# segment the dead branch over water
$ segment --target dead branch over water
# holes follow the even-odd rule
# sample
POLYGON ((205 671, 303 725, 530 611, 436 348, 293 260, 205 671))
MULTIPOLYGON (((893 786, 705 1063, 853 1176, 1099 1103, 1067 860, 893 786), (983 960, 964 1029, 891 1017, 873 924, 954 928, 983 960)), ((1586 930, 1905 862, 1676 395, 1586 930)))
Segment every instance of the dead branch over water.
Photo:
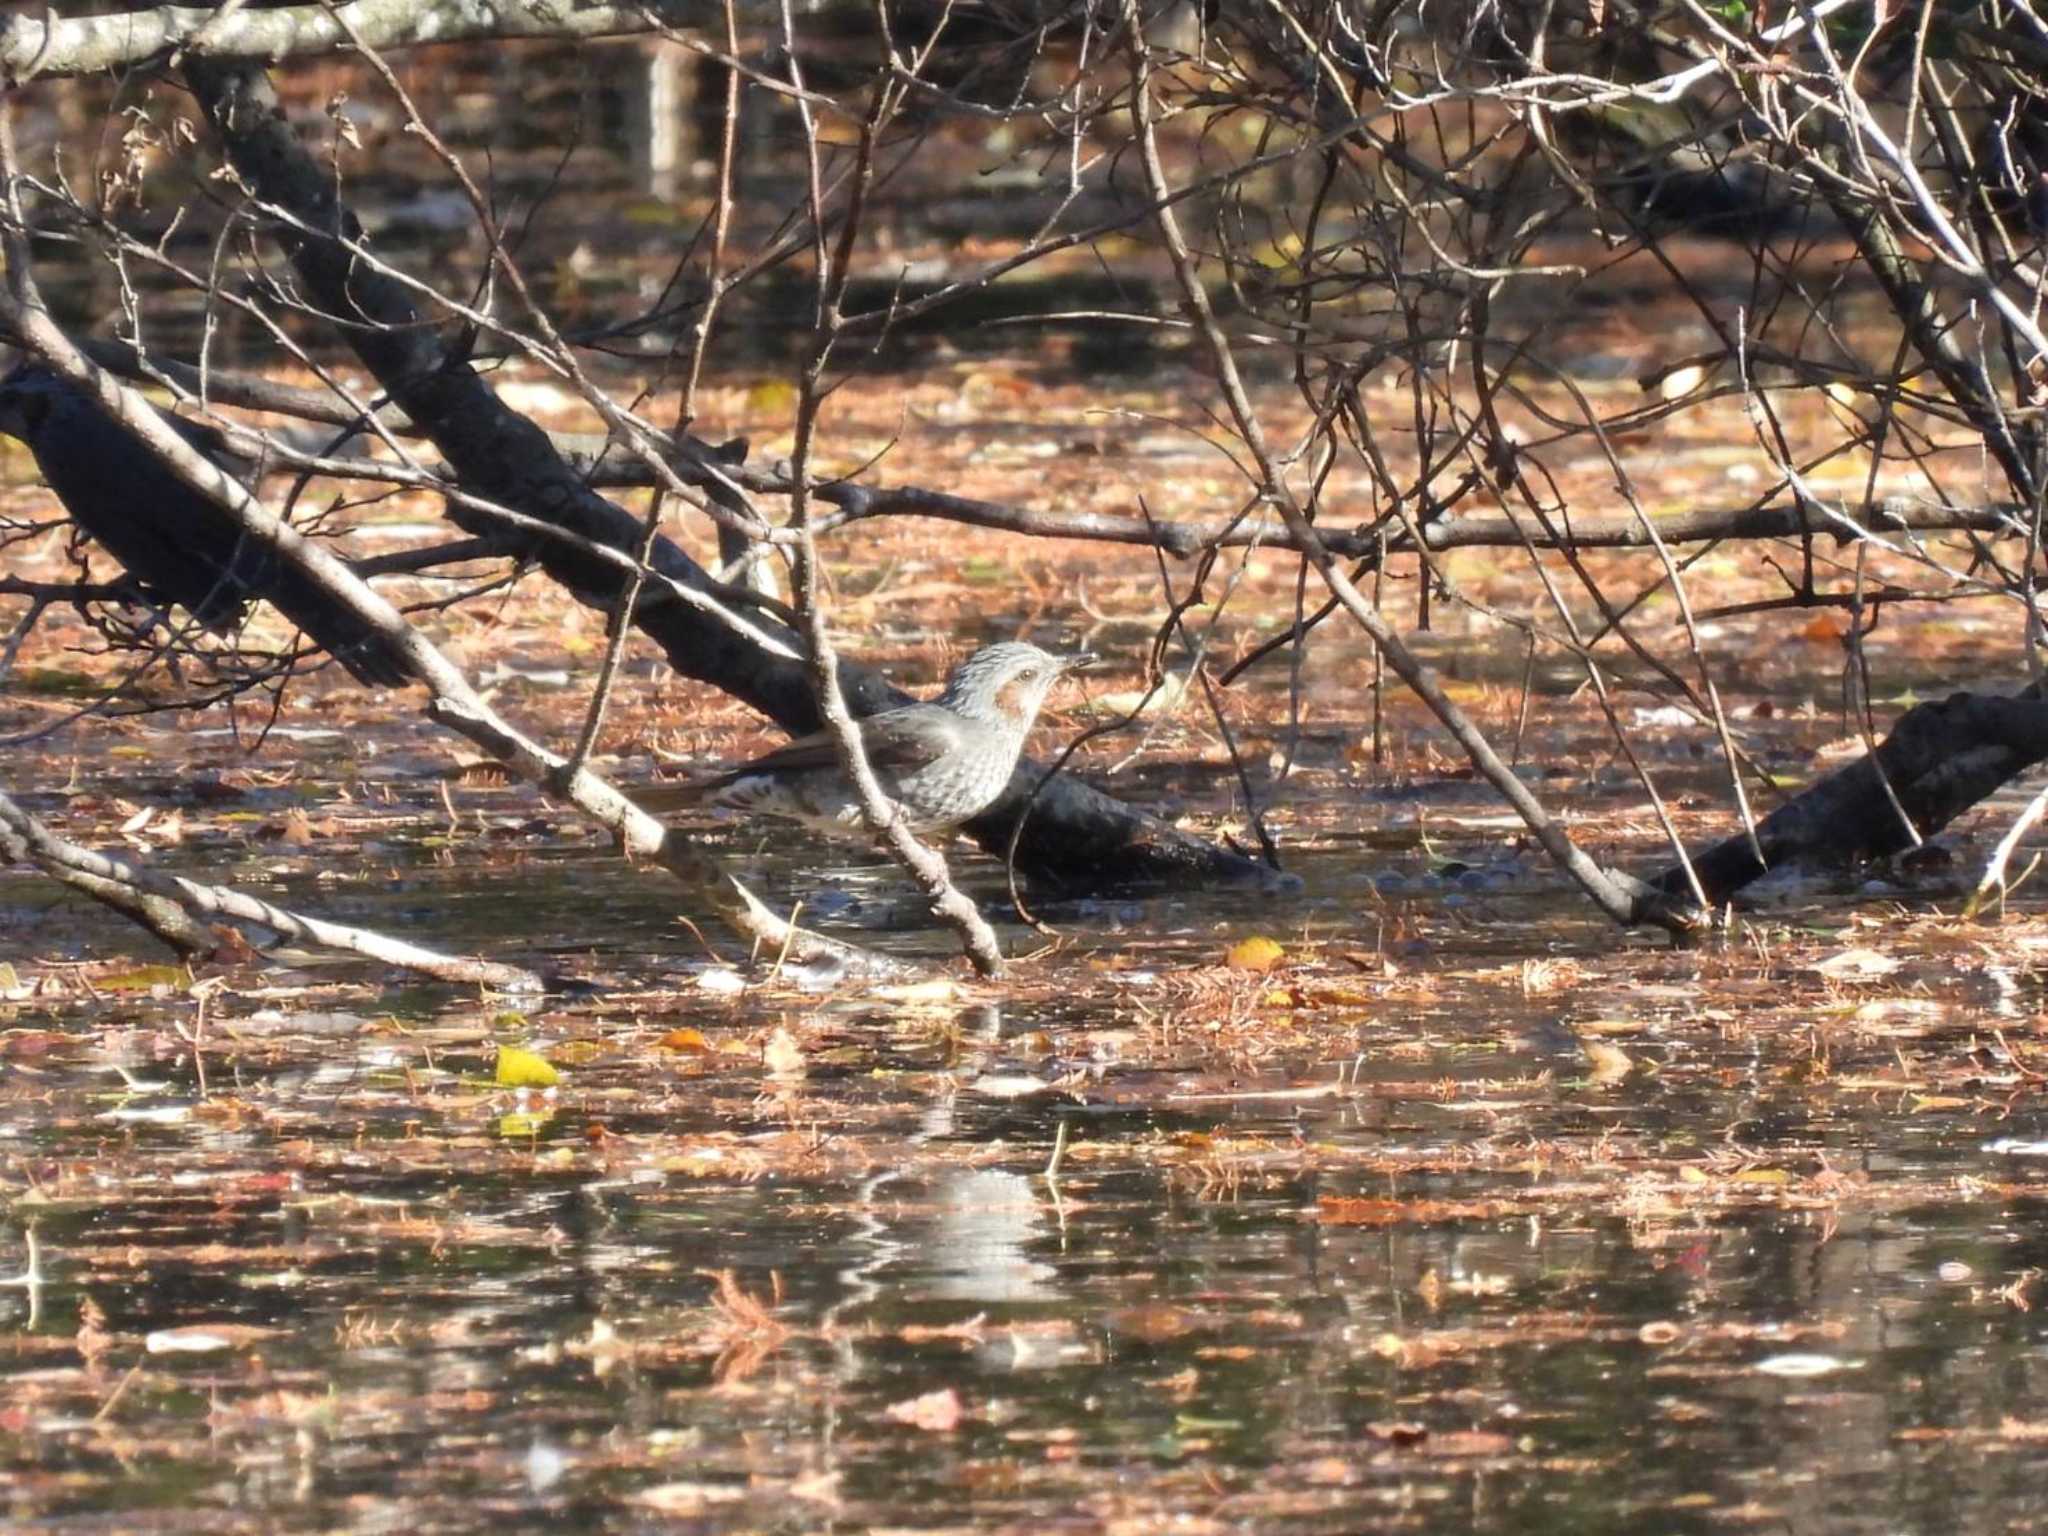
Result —
MULTIPOLYGON (((16 16, 0 35, 15 111, 119 61, 191 89, 205 133, 173 128, 183 98, 154 100, 88 196, 42 162, 10 168, 9 223, 23 262, 49 267, 55 230, 118 274, 131 311, 180 289, 246 324, 274 360, 176 357, 133 336, 87 338, 98 359, 194 399, 334 426, 331 445, 269 437, 274 471, 439 492, 463 541, 358 561, 357 576, 414 577, 456 560, 537 565, 572 600, 617 619, 578 750, 551 756, 438 677, 433 715, 562 789, 582 779, 630 626, 677 668, 800 732, 818 724, 817 622, 801 627, 755 580, 801 550, 891 516, 1168 552, 1207 573, 1290 555, 1303 563, 1294 623, 1223 674, 1302 664, 1334 620, 1355 626, 1613 918, 1688 927, 1741 883, 1717 849, 1702 873, 1633 883, 1583 854, 1407 649, 1441 604, 1524 629, 1531 647, 1579 667, 1684 872, 1684 843, 1615 696, 1617 666, 1652 672, 1720 753, 1738 844, 1759 870, 1806 846, 1883 842, 1837 833, 1793 841, 1752 813, 1722 693, 1733 663, 1715 633, 1728 619, 1839 611, 1856 729, 1878 742, 1867 636, 1901 605, 1979 604, 2006 618, 2016 684, 2036 671, 2043 457, 2042 231, 2048 220, 2042 56, 1984 18, 1967 49, 1926 50, 1894 19, 1856 20, 1838 3, 1780 22, 1695 16, 1669 29, 1626 15, 1492 7, 1373 19, 1293 7, 1128 6, 1047 13, 1015 31, 906 10, 880 35, 831 10, 813 20, 673 5, 626 12, 411 7, 138 13, 123 30, 16 16), (879 369, 898 340, 993 323, 991 297, 1070 278, 1079 255, 1119 277, 1118 306, 1039 306, 1037 323, 1197 343, 1199 437, 1235 483, 1185 512, 993 500, 865 464, 824 472, 807 427, 790 458, 763 464, 700 412, 698 386, 740 345, 810 358, 805 414, 879 369), (694 71, 711 193, 648 304, 561 320, 463 152, 386 61, 429 38, 447 42, 644 33, 638 56, 694 71), (324 125, 287 118, 270 72, 342 68, 393 124, 464 203, 478 259, 465 284, 428 277, 366 234, 350 180, 368 152, 332 97, 324 125), (921 276, 863 243, 893 240, 885 199, 958 174, 947 135, 976 134, 1021 170, 1001 235, 921 276), (1698 334, 1627 369, 1645 393, 1620 408, 1592 387, 1587 338, 1619 286, 1654 281, 1698 334), (1742 490, 1680 499, 1661 493, 1650 443, 1732 400, 1743 408, 1742 490), (145 182, 181 170, 220 235, 207 264, 147 231, 145 182), (511 362, 560 381, 604 431, 545 433, 492 386, 511 362), (1537 602, 1508 614, 1474 596, 1451 555, 1486 548, 1522 560, 1537 602), (722 532, 716 577, 656 508, 640 517, 606 494, 637 486, 708 516, 722 532), (1724 601, 1697 572, 1713 548, 1761 551, 1782 591, 1724 601), (350 350, 369 382, 352 383, 295 338, 309 324, 350 350), (1702 278, 1704 241, 1747 254, 1739 290, 1702 278), (1563 489, 1586 462, 1605 467, 1598 504, 1563 489), (322 390, 272 380, 275 359, 325 379, 322 390), (646 375, 632 399, 608 382, 624 358, 646 375), (1293 397, 1246 384, 1244 358, 1293 397), (1389 570, 1413 613, 1385 607, 1389 570)), ((1237 852, 1029 763, 971 835, 1055 884, 1260 876, 1237 852)), ((849 664, 839 686, 856 715, 903 699, 875 673, 849 664)), ((1921 836, 1959 812, 1892 790, 1883 809, 1921 836)), ((429 675, 437 661, 385 602, 364 605, 429 675)), ((1252 823, 1275 794, 1236 764, 1252 823)), ((309 541, 303 551, 333 582, 368 591, 309 541)), ((177 471, 237 498, 188 453, 177 471)), ((634 845, 667 849, 665 835, 634 823, 634 845)), ((16 584, 41 613, 53 591, 16 584)))

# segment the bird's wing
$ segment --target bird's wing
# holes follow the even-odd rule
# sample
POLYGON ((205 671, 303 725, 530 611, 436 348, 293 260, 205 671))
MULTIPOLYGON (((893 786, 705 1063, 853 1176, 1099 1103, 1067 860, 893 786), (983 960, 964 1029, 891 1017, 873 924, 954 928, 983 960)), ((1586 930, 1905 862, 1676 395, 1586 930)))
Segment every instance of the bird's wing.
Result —
MULTIPOLYGON (((914 771, 960 745, 960 720, 951 711, 919 703, 858 721, 866 757, 873 768, 898 774, 914 771)), ((755 774, 793 772, 836 767, 840 759, 831 733, 823 731, 805 735, 718 776, 708 787, 719 787, 755 774)))
MULTIPOLYGON (((870 767, 895 777, 910 773, 960 746, 963 722, 952 711, 920 702, 863 719, 858 723, 870 767)), ((681 785, 662 785, 636 794, 636 800, 648 810, 674 809, 699 802, 704 797, 752 775, 764 773, 791 773, 838 767, 839 758, 830 732, 817 732, 802 736, 729 770, 681 785)))

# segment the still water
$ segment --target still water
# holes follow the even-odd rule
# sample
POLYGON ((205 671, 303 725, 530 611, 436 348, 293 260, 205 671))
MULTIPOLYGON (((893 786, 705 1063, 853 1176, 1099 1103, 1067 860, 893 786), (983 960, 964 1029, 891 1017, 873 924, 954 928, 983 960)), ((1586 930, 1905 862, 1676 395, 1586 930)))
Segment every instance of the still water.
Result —
MULTIPOLYGON (((1010 993, 817 994, 784 977, 730 994, 675 957, 669 918, 599 856, 572 852, 526 893, 614 916, 608 946, 558 958, 582 983, 518 1014, 433 989, 379 993, 360 978, 291 971, 210 999, 111 993, 10 1004, 0 1040, 0 1462, 14 1530, 1360 1531, 2027 1531, 2048 1523, 2043 1115, 2038 986, 1943 931, 1901 942, 1911 980, 1857 992, 1807 966, 1848 946, 1839 909, 1759 941, 1679 954, 1575 921, 1557 891, 1414 876, 1356 952, 1361 876, 1333 858, 1265 919, 1291 946, 1278 971, 1246 977, 1218 964, 1244 906, 1158 899, 1064 923, 1064 948, 1025 966, 1010 993), (552 1090, 498 1085, 494 1042, 535 1049, 561 1071, 552 1090)), ((453 934, 503 921, 512 894, 419 867, 382 896, 453 934)), ((4 891, 10 914, 40 902, 45 936, 89 921, 23 880, 4 891)), ((873 881, 846 875, 840 911, 866 911, 873 881)))

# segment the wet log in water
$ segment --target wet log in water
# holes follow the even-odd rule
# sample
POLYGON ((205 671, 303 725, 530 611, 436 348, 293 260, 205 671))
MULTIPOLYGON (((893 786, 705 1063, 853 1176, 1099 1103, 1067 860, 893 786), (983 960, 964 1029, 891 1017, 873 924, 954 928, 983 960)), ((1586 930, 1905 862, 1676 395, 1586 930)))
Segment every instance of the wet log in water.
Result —
MULTIPOLYGON (((1738 833, 1691 859, 1710 904, 1717 906, 1769 871, 1789 864, 1880 858, 1909 848, 2048 756, 2048 703, 2031 690, 2015 698, 1963 693, 1907 710, 1875 752, 1810 786, 1757 824, 1755 840, 1738 833)), ((1653 886, 1675 898, 1691 891, 1683 866, 1674 866, 1657 877, 1653 886)))

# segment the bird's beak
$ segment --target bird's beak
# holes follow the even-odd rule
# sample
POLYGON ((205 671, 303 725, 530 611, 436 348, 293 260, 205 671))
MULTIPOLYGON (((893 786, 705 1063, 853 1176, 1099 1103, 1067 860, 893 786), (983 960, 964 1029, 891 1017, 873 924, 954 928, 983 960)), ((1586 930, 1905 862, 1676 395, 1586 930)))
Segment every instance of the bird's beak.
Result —
POLYGON ((1062 674, 1080 671, 1093 665, 1102 658, 1094 652, 1081 651, 1069 655, 1062 660, 1061 669, 1062 674))

